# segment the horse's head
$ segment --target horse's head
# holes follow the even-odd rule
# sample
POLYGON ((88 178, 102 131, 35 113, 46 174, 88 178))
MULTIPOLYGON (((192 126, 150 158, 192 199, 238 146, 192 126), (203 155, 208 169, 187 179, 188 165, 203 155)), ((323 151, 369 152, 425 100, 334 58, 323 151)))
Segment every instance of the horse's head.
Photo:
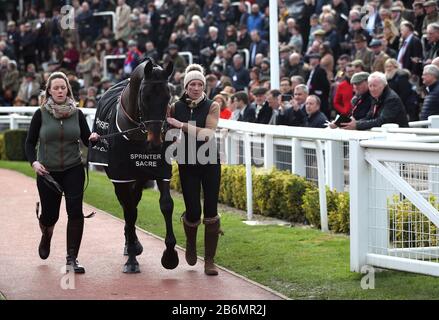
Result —
POLYGON ((166 122, 166 117, 171 96, 168 84, 168 80, 173 71, 173 63, 169 62, 165 69, 155 64, 149 59, 144 66, 144 75, 140 85, 138 105, 139 105, 139 113, 142 119, 141 121, 148 121, 146 127, 148 134, 148 139, 155 146, 162 144, 161 133, 162 129, 166 122))

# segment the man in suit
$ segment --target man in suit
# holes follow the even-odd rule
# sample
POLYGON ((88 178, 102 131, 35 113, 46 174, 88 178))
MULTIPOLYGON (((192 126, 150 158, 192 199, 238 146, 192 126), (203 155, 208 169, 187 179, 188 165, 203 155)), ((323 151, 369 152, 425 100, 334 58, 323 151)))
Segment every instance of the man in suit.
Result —
MULTIPOLYGON (((399 51, 397 60, 401 65, 403 69, 407 69, 414 75, 420 76, 422 72, 421 67, 421 62, 423 55, 423 50, 421 41, 414 33, 414 27, 412 23, 407 21, 403 21, 400 26, 400 30, 402 41, 399 51)), ((381 71, 380 69, 375 71, 381 71)))
POLYGON ((236 110, 239 110, 239 115, 237 121, 248 122, 255 122, 256 120, 256 111, 254 107, 249 105, 249 99, 247 93, 243 91, 239 91, 232 96, 232 103, 233 103, 236 110))
POLYGON ((317 95, 320 99, 321 103, 320 107, 322 112, 329 118, 330 116, 329 103, 328 99, 329 99, 330 84, 327 77, 326 71, 320 67, 320 54, 310 54, 309 57, 309 63, 311 67, 311 71, 307 80, 307 85, 309 89, 309 94, 317 95))
POLYGON ((266 124, 270 121, 272 114, 272 110, 269 106, 267 101, 266 96, 267 89, 263 87, 257 87, 259 88, 255 88, 252 92, 255 98, 255 100, 251 105, 252 109, 254 107, 256 111, 256 123, 261 123, 266 124))
POLYGON ((264 55, 265 56, 267 56, 269 45, 267 41, 262 39, 261 38, 258 30, 253 30, 250 34, 252 41, 250 45, 250 65, 253 66, 255 65, 255 59, 257 54, 260 53, 264 55))
POLYGON ((280 117, 278 124, 282 125, 295 126, 304 126, 306 118, 306 108, 305 103, 308 96, 308 88, 305 84, 300 84, 295 87, 294 92, 294 97, 291 101, 291 107, 285 110, 280 117))

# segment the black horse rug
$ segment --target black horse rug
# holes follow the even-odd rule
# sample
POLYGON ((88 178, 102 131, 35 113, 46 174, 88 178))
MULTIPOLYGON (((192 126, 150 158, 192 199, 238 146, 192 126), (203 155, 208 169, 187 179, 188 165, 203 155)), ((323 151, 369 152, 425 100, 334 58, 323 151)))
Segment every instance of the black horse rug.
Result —
POLYGON ((98 103, 94 122, 93 131, 99 134, 102 138, 96 143, 90 145, 89 152, 89 163, 98 166, 105 166, 108 177, 114 182, 131 182, 137 179, 157 179, 170 180, 172 173, 172 167, 169 160, 165 160, 165 153, 168 143, 161 144, 159 148, 154 148, 151 143, 147 141, 147 131, 133 127, 131 132, 123 134, 118 123, 118 113, 124 113, 123 106, 121 105, 120 98, 123 91, 129 83, 129 79, 122 81, 110 88, 98 103), (138 139, 142 134, 144 138, 138 139))

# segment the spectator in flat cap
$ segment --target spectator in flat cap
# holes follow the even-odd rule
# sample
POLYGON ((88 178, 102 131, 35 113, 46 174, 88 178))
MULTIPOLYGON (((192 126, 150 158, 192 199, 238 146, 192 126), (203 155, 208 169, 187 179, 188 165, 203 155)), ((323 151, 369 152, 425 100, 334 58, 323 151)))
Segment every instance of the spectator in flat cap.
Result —
POLYGON ((354 60, 360 60, 364 63, 365 69, 368 72, 371 68, 374 56, 374 54, 367 46, 367 40, 365 36, 361 34, 357 34, 359 35, 356 35, 353 42, 354 42, 355 50, 354 60))
POLYGON ((269 107, 266 96, 268 90, 266 88, 262 87, 258 87, 254 89, 252 93, 255 98, 255 100, 251 105, 252 108, 255 108, 256 123, 268 124, 272 115, 272 109, 269 107))
POLYGON ((170 44, 167 49, 168 55, 169 53, 169 57, 173 62, 175 71, 183 72, 186 68, 187 67, 187 63, 185 59, 177 53, 179 53, 179 46, 176 44, 170 44))
POLYGON ((353 62, 352 60, 352 65, 353 65, 355 69, 355 73, 359 72, 366 71, 366 67, 363 62, 364 61, 358 60, 354 60, 353 62))
POLYGON ((439 20, 439 16, 437 10, 437 2, 435 1, 426 1, 423 6, 424 8, 425 13, 425 17, 423 21, 422 29, 422 33, 426 35, 427 30, 427 26, 432 23, 437 23, 439 20))
POLYGON ((413 19, 413 24, 417 35, 421 37, 422 33, 422 31, 423 21, 425 17, 425 12, 423 6, 423 1, 421 0, 415 0, 412 5, 414 18, 413 19))
POLYGON ((365 118, 357 121, 354 117, 349 123, 341 124, 342 129, 359 130, 368 130, 374 127, 380 127, 384 124, 389 123, 393 123, 397 124, 401 127, 408 127, 408 121, 404 106, 400 98, 388 85, 386 77, 383 73, 375 72, 368 77, 368 84, 370 93, 373 98, 372 102, 372 106, 365 118))
POLYGON ((353 75, 351 79, 351 83, 353 86, 354 92, 354 96, 351 102, 352 106, 352 117, 357 120, 362 119, 366 117, 370 109, 372 102, 372 97, 370 94, 368 84, 368 78, 370 74, 366 72, 361 72, 353 75))
POLYGON ((439 103, 438 105, 439 97, 439 68, 435 65, 430 64, 425 66, 423 72, 422 77, 423 83, 428 89, 428 93, 424 100, 420 116, 420 120, 427 120, 430 115, 439 115, 439 103))
POLYGON ((379 72, 383 72, 383 74, 385 70, 384 67, 385 62, 390 58, 383 50, 382 52, 382 44, 381 40, 377 39, 373 39, 370 43, 369 46, 374 53, 374 56, 371 68, 372 72, 378 71, 379 72))

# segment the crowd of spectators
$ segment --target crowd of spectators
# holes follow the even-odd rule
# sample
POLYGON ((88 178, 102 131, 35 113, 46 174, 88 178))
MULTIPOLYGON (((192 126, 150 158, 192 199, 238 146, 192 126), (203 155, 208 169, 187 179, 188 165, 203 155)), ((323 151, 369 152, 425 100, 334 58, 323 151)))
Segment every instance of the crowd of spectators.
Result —
POLYGON ((221 118, 278 125, 364 129, 390 121, 406 127, 408 121, 415 121, 439 113, 439 57, 439 16, 437 2, 430 0, 371 0, 310 0, 298 1, 279 0, 279 20, 280 88, 272 88, 270 83, 269 16, 268 0, 231 1, 227 0, 163 0, 159 1, 111 0, 70 1, 74 11, 75 28, 63 27, 61 9, 66 1, 46 0, 25 1, 22 19, 13 8, 0 8, 0 106, 36 106, 50 72, 61 70, 67 74, 80 107, 94 107, 102 94, 112 85, 130 76, 131 71, 145 59, 150 58, 160 64, 165 64, 172 60, 176 69, 171 80, 172 95, 177 99, 182 93, 182 81, 188 61, 183 52, 190 52, 194 62, 202 64, 206 70, 207 95, 221 104, 221 118), (110 16, 96 16, 95 13, 113 11, 116 17, 114 32, 110 16), (103 59, 110 55, 125 55, 122 59, 103 59), (390 99, 392 103, 382 103, 390 99), (291 10, 294 6, 300 10, 291 10))

